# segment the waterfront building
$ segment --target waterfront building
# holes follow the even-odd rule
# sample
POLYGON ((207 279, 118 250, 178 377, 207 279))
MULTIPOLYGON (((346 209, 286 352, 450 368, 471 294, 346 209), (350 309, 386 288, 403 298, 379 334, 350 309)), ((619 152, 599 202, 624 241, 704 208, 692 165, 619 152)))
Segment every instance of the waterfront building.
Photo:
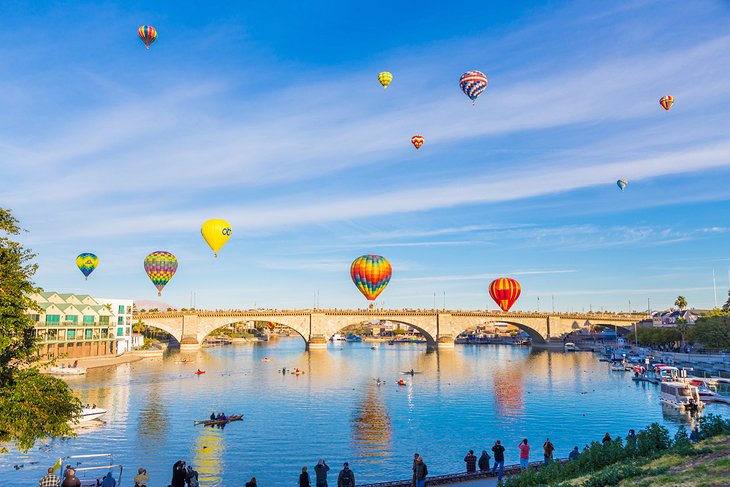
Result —
MULTIPOLYGON (((28 314, 35 323, 35 334, 40 340, 39 359, 51 359, 57 357, 75 358, 95 356, 114 355, 118 354, 117 341, 117 333, 120 327, 124 335, 125 326, 117 327, 118 312, 115 316, 110 304, 101 302, 89 295, 80 295, 68 293, 42 292, 33 296, 40 310, 28 310, 28 314)), ((130 324, 129 342, 131 345, 131 315, 130 324)), ((129 304, 131 309, 131 300, 119 300, 129 304)))
POLYGON ((701 311, 694 309, 688 309, 686 310, 671 310, 655 312, 652 316, 652 325, 655 327, 674 327, 682 320, 688 324, 693 325, 701 316, 701 311))
POLYGON ((116 324, 117 354, 121 354, 133 349, 132 338, 133 301, 129 299, 105 298, 96 298, 100 304, 107 305, 112 313, 112 322, 116 324))

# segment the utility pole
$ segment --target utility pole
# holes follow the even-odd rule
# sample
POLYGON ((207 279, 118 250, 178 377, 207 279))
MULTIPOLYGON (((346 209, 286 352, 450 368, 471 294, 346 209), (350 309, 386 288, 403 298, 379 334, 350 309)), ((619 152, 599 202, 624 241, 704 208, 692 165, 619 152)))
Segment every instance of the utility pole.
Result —
POLYGON ((717 291, 716 284, 715 271, 713 267, 713 282, 714 302, 714 307, 716 308, 718 307, 717 300, 717 291))
POLYGON ((552 306, 552 312, 554 315, 555 311, 554 295, 554 293, 552 296, 551 294, 552 306))
POLYGON ((537 300, 537 310, 539 313, 540 309, 540 298, 538 295, 537 300))
POLYGON ((631 301, 629 298, 629 313, 633 312, 632 311, 631 306, 631 301))
POLYGON ((436 308, 436 292, 434 292, 433 295, 433 309, 435 312, 436 308))
POLYGON ((446 293, 444 290, 443 295, 443 309, 445 312, 446 308, 446 293))

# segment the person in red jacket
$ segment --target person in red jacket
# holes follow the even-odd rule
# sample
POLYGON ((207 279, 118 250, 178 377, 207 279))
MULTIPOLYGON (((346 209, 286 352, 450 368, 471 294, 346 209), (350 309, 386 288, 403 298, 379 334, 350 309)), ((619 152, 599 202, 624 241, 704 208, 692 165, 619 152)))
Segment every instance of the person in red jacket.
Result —
POLYGON ((528 444, 528 440, 525 438, 518 446, 520 453, 519 452, 520 466, 522 469, 527 468, 529 464, 529 457, 530 447, 528 444))

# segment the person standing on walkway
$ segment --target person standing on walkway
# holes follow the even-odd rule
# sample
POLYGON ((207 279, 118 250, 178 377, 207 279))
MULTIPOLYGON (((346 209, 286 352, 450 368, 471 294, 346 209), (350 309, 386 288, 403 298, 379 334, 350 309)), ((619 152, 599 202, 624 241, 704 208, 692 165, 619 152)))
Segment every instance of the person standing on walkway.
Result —
POLYGON ((501 440, 496 440, 495 444, 492 449, 494 456, 494 463, 492 469, 492 474, 495 474, 496 471, 498 476, 498 481, 501 481, 503 475, 504 467, 504 454, 505 448, 501 444, 501 440))
POLYGON ((59 487, 61 482, 59 478, 55 474, 54 468, 50 467, 47 471, 47 475, 41 478, 38 485, 40 487, 59 487))
POLYGON ((113 478, 113 474, 110 470, 105 477, 103 479, 101 483, 101 487, 116 487, 117 481, 113 478))
POLYGON ((185 487, 186 482, 187 478, 186 466, 185 461, 179 459, 173 466, 173 472, 172 479, 170 483, 170 487, 185 487))
POLYGON ((552 461, 553 457, 553 453, 555 448, 553 444, 551 443, 549 438, 547 438, 543 446, 544 452, 544 465, 546 466, 552 461))
POLYGON ((319 458, 318 464, 314 468, 316 481, 315 483, 316 487, 328 487, 327 478, 327 473, 330 469, 325 460, 319 458))
POLYGON ((473 450, 470 450, 464 458, 464 462, 466 463, 466 473, 476 473, 476 468, 477 458, 474 454, 473 450))
POLYGON ((491 458, 489 454, 488 454, 486 450, 483 450, 480 457, 478 461, 478 466, 480 471, 488 471, 490 468, 489 464, 491 458))
POLYGON ((149 477, 145 469, 140 467, 138 470, 138 475, 134 477, 134 483, 135 481, 134 487, 147 487, 147 482, 149 481, 149 477))
POLYGON ((579 450, 578 446, 574 446, 574 449, 569 453, 568 458, 568 459, 572 461, 578 459, 580 453, 579 450))
POLYGON ((340 472, 338 478, 338 482, 337 487, 355 487, 355 479, 353 471, 349 469, 349 464, 345 461, 343 468, 340 472))
POLYGON ((413 457, 413 461, 412 470, 413 473, 412 478, 411 487, 415 487, 416 485, 417 478, 416 473, 417 465, 417 461, 420 455, 416 452, 413 457))
POLYGON ((604 437, 603 436, 602 442, 604 445, 611 442, 612 440, 610 435, 607 431, 604 437))
POLYGON ((310 479, 309 475, 307 471, 307 467, 303 465, 302 470, 302 471, 299 478, 299 487, 310 487, 310 479))
POLYGON ((61 487, 81 487, 81 483, 79 479, 75 475, 75 471, 70 467, 66 472, 67 475, 61 485, 61 487))
POLYGON ((426 483, 426 478, 428 474, 428 470, 426 465, 423 461, 422 457, 419 455, 416 461, 416 469, 415 473, 416 477, 416 487, 425 487, 426 483))
POLYGON ((252 477, 249 482, 248 481, 245 485, 245 487, 258 487, 256 477, 252 477))
POLYGON ((529 467, 529 457, 530 447, 528 444, 528 440, 525 438, 518 446, 520 453, 519 452, 520 466, 522 469, 529 467))

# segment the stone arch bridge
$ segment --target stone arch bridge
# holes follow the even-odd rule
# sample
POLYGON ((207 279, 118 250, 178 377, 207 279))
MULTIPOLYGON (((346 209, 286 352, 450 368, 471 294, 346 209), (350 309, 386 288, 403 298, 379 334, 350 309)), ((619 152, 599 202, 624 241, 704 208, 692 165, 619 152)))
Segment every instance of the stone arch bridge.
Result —
POLYGON ((414 327, 422 333, 426 340, 429 349, 453 347, 455 337, 465 330, 479 325, 496 322, 512 324, 529 334, 534 344, 544 343, 552 337, 559 337, 582 327, 603 325, 627 328, 647 318, 645 314, 583 314, 477 311, 393 310, 302 310, 202 311, 191 311, 153 312, 137 313, 135 317, 146 325, 160 329, 174 336, 185 350, 199 348, 204 339, 216 329, 232 324, 250 321, 267 321, 287 326, 302 337, 307 349, 325 349, 329 338, 347 326, 372 321, 386 320, 414 327))

